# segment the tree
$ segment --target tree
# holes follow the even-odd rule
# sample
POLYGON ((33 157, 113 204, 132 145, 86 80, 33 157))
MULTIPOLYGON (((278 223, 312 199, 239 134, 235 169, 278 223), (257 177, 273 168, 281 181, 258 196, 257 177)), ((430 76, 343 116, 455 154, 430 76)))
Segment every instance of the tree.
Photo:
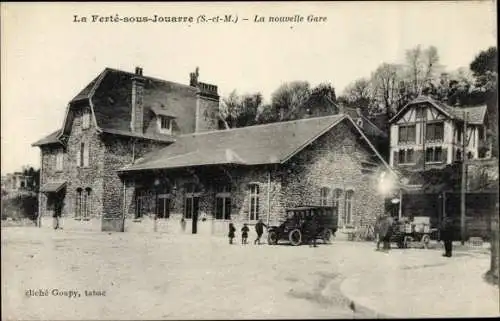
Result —
POLYGON ((40 171, 39 169, 35 170, 32 166, 28 165, 26 165, 22 167, 22 171, 23 175, 28 177, 27 181, 26 190, 33 192, 38 192, 39 190, 40 176, 40 171))
POLYGON ((290 116, 287 116, 296 113, 300 106, 303 106, 311 94, 311 90, 310 85, 307 81, 291 81, 293 82, 284 83, 273 92, 271 96, 271 107, 278 113, 278 117, 279 121, 283 121, 290 116))
POLYGON ((410 85, 411 94, 414 98, 423 93, 424 88, 432 83, 432 80, 435 79, 436 73, 440 67, 438 64, 439 62, 439 56, 436 47, 431 46, 423 50, 420 45, 406 51, 407 73, 408 81, 410 85))
POLYGON ((246 94, 241 96, 237 94, 236 90, 233 90, 227 97, 223 98, 219 111, 220 118, 225 128, 232 128, 249 126, 257 124, 257 113, 263 102, 263 98, 261 93, 246 94))
POLYGON ((497 47, 491 47, 486 50, 480 52, 474 59, 471 63, 470 66, 471 71, 473 72, 475 77, 479 77, 488 73, 488 72, 493 73, 497 72, 497 47))
POLYGON ((374 112, 375 106, 374 105, 373 92, 371 84, 369 80, 365 78, 360 78, 355 81, 347 86, 345 90, 343 95, 342 100, 346 105, 351 106, 365 110, 368 113, 374 112))
POLYGON ((498 125, 497 121, 498 117, 498 95, 497 88, 498 84, 497 61, 497 47, 491 47, 486 50, 480 52, 473 60, 470 65, 470 68, 475 78, 475 83, 474 98, 476 102, 487 105, 489 125, 488 123, 489 133, 488 138, 492 144, 493 148, 492 153, 493 156, 498 156, 498 125))
POLYGON ((382 109, 388 112, 395 112, 398 106, 398 102, 400 98, 400 86, 401 80, 400 76, 401 72, 401 66, 393 64, 384 63, 379 66, 371 76, 371 80, 374 96, 378 105, 382 107, 382 109))

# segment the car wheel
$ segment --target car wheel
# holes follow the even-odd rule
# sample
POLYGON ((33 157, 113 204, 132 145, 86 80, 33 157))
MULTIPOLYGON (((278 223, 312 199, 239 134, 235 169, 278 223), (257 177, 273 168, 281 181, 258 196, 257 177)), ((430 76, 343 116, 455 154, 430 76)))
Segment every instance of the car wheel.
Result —
POLYGON ((301 244, 302 240, 302 234, 300 230, 298 229, 293 229, 289 234, 289 240, 292 245, 296 246, 301 244))
POLYGON ((268 244, 272 245, 276 245, 278 242, 278 235, 276 231, 270 231, 268 234, 268 244))
POLYGON ((426 234, 424 236, 423 234, 421 241, 425 249, 427 249, 429 245, 430 240, 430 236, 426 234))
POLYGON ((325 244, 326 243, 330 243, 331 241, 332 234, 330 230, 329 229, 325 229, 322 234, 322 238, 325 244))

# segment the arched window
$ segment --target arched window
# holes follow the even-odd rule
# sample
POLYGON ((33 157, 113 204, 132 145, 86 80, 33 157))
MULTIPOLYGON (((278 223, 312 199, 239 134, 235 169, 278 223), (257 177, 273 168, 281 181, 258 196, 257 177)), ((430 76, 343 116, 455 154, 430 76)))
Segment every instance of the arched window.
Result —
POLYGON ((468 159, 472 159, 473 157, 473 153, 469 151, 467 154, 468 159))
POLYGON ((215 211, 215 220, 230 220, 231 216, 231 188, 230 184, 222 184, 217 186, 215 200, 216 198, 215 211))
POLYGON ((334 190, 333 197, 333 206, 337 208, 337 212, 338 211, 342 197, 342 193, 343 193, 342 189, 337 188, 334 190))
POLYGON ((320 190, 320 205, 323 206, 327 206, 329 202, 330 193, 330 189, 327 187, 322 187, 320 190))
POLYGON ((352 210, 354 191, 352 190, 347 190, 345 194, 345 217, 344 215, 345 221, 343 222, 347 225, 351 224, 352 222, 352 210))
POLYGON ((82 217, 82 190, 81 188, 77 188, 76 190, 75 205, 75 219, 81 219, 82 217))
POLYGON ((82 205, 83 203, 82 209, 83 219, 88 219, 90 218, 91 206, 91 192, 92 192, 91 188, 87 187, 85 190, 85 192, 83 194, 83 200, 82 205))
POLYGON ((249 202, 249 220, 251 221, 258 220, 259 218, 259 197, 260 189, 259 185, 254 183, 255 184, 249 184, 248 186, 249 202))

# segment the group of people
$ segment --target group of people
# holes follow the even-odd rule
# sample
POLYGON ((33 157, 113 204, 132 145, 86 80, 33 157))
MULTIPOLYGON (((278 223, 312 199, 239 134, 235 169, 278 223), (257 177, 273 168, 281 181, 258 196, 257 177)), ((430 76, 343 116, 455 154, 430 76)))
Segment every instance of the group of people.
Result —
MULTIPOLYGON (((377 251, 381 250, 380 246, 382 243, 382 251, 387 252, 390 248, 391 239, 394 233, 396 233, 395 227, 396 223, 398 223, 397 219, 393 219, 391 215, 387 214, 377 217, 374 229, 376 238, 376 249, 377 251)), ((444 244, 445 253, 442 255, 445 257, 452 257, 452 245, 453 235, 452 228, 452 220, 450 217, 446 217, 440 222, 439 231, 439 238, 444 244)))
MULTIPOLYGON (((262 221, 263 220, 259 220, 255 225, 255 231, 258 237, 254 240, 254 244, 261 244, 261 238, 263 234, 264 230, 264 228, 268 228, 267 227, 262 221)), ((247 224, 245 223, 241 229, 241 244, 245 244, 244 245, 248 243, 248 233, 250 230, 247 224)), ((229 244, 233 244, 233 241, 236 235, 236 229, 233 223, 231 223, 233 222, 229 223, 229 231, 228 236, 229 240, 229 244)))

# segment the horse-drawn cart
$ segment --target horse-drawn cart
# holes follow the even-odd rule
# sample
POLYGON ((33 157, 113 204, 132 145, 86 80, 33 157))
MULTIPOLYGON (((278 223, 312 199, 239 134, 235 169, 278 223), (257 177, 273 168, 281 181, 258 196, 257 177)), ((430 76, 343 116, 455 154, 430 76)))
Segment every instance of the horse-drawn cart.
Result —
POLYGON ((417 216, 410 220, 406 218, 401 221, 395 222, 393 226, 393 231, 391 241, 397 243, 398 248, 408 248, 413 243, 419 243, 423 247, 427 249, 432 236, 436 235, 438 229, 434 228, 431 228, 430 221, 430 217, 421 217, 417 216))

